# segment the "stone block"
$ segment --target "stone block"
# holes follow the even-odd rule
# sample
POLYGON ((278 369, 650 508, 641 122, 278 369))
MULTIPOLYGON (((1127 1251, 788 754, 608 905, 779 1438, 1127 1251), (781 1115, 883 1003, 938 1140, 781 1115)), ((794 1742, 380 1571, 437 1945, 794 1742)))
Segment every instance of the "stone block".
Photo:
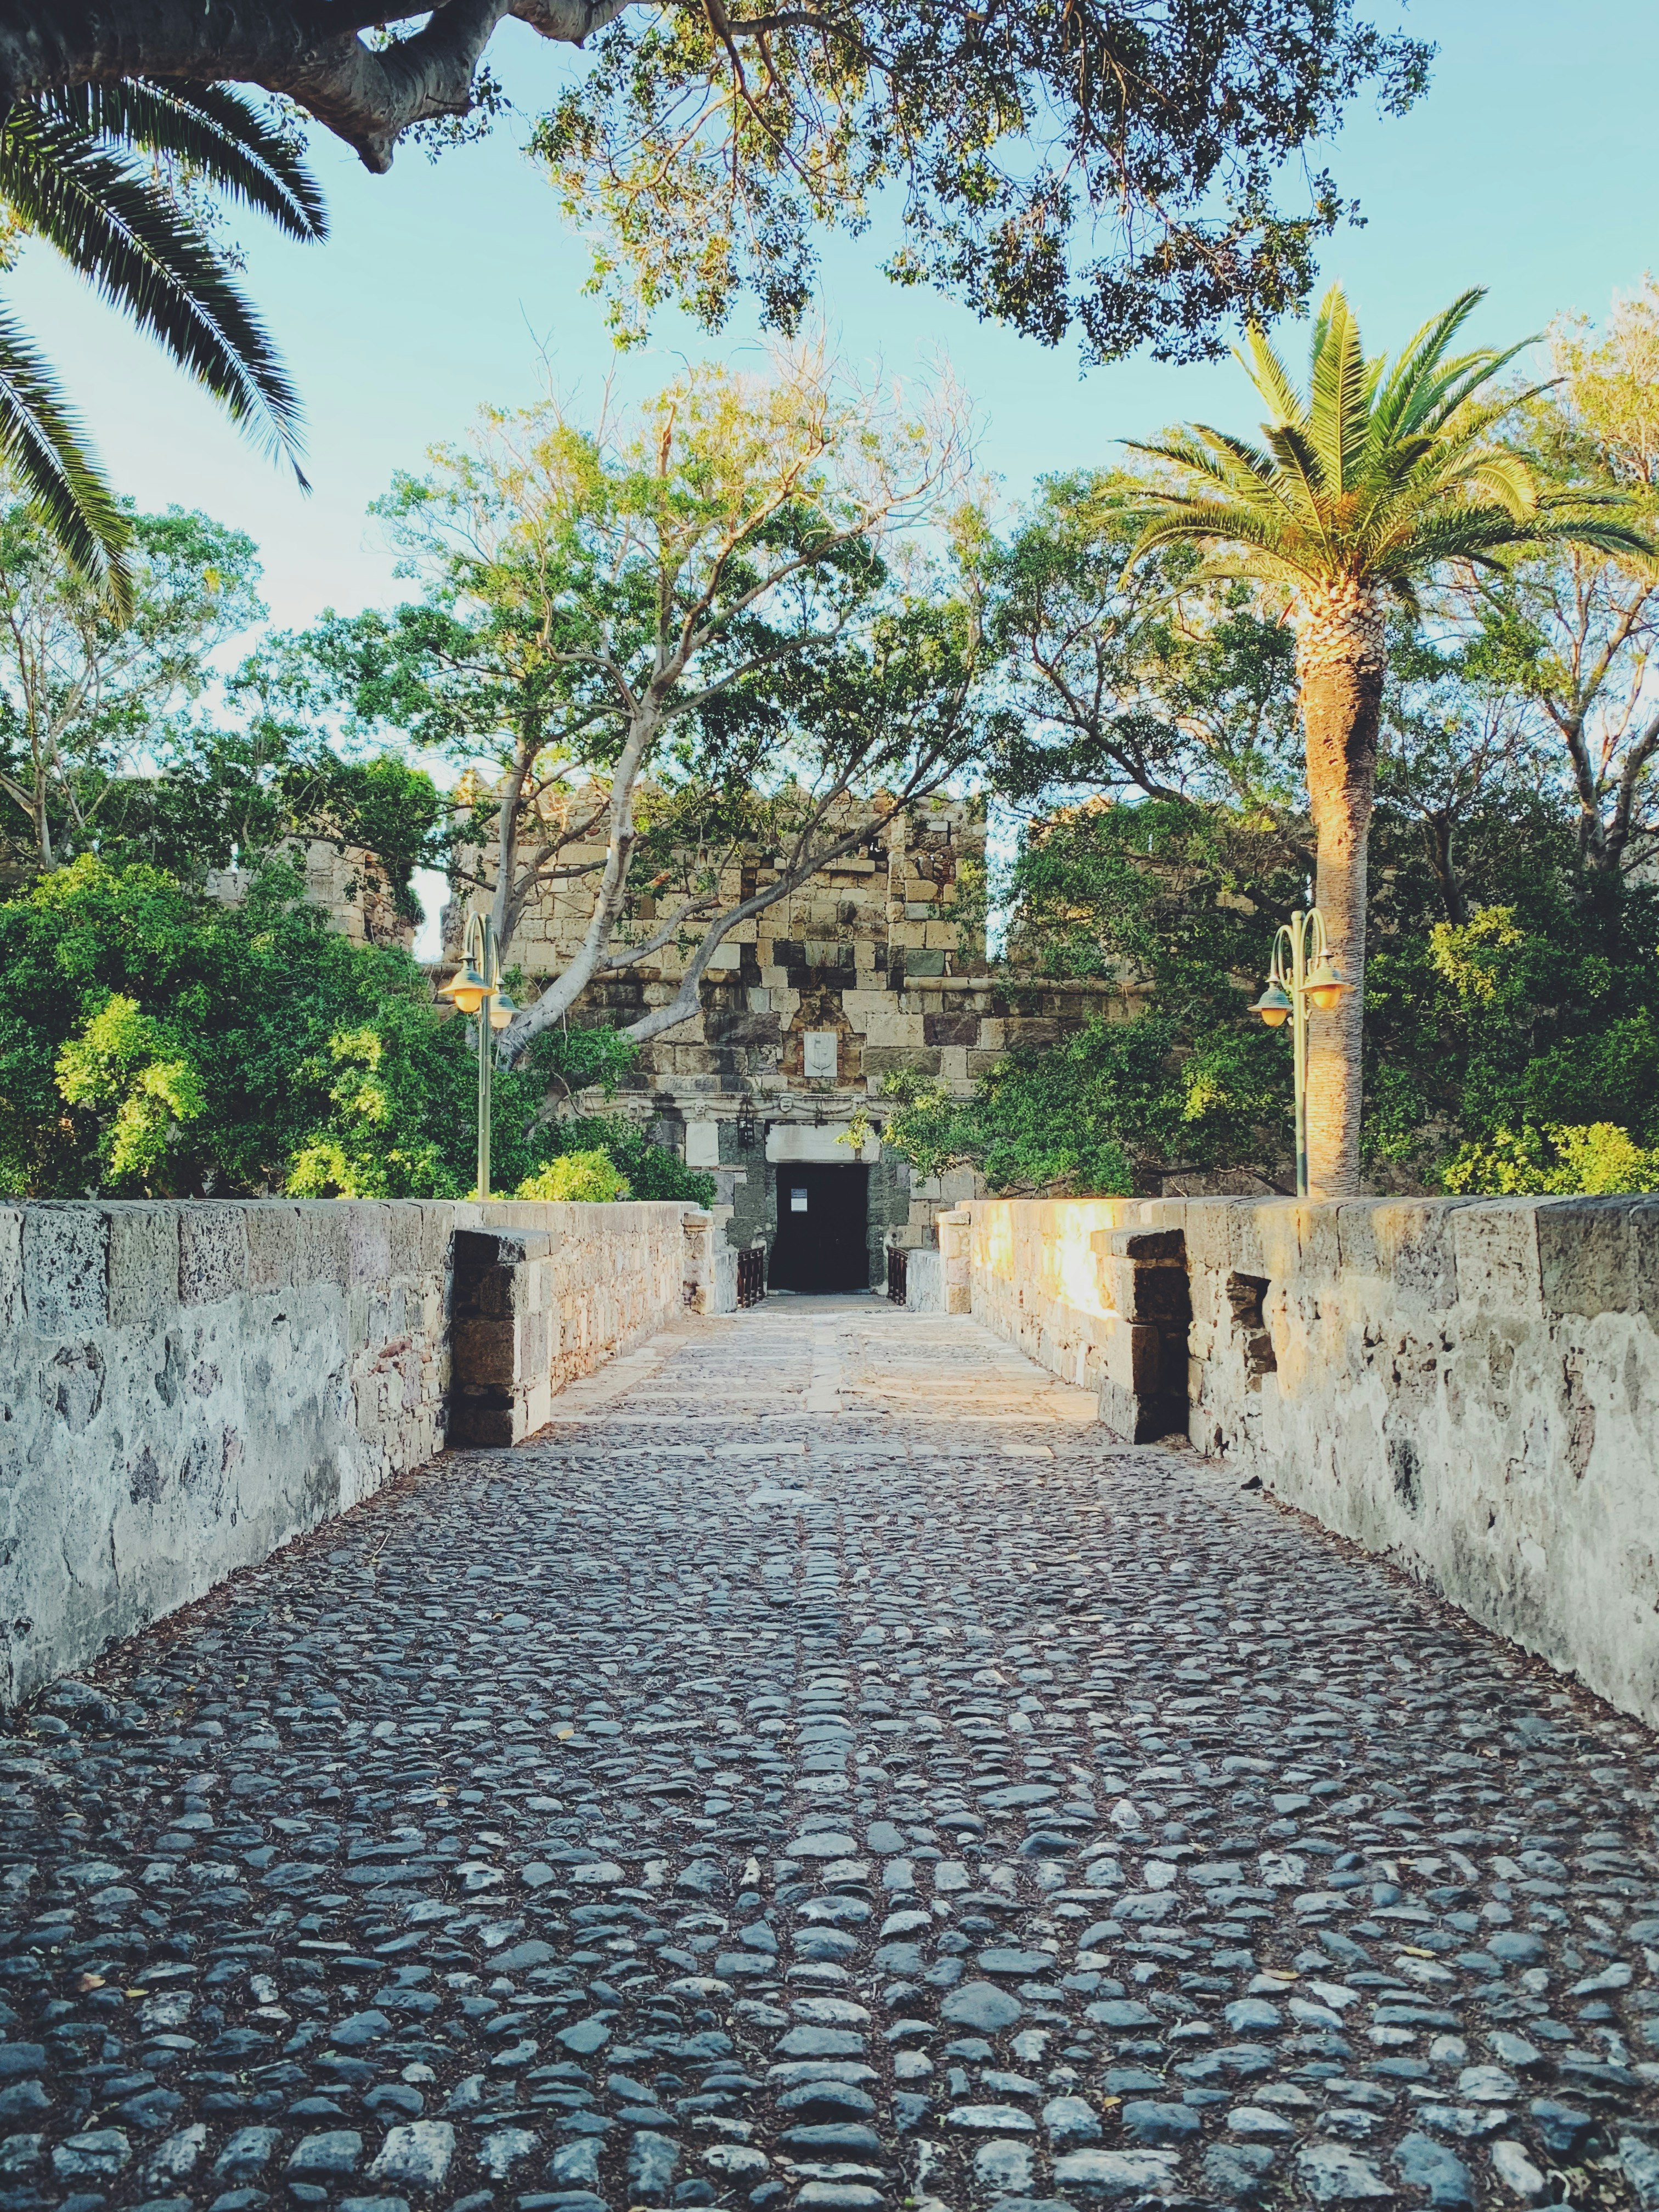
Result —
POLYGON ((349 1279, 349 1233, 345 1207, 334 1201, 310 1201, 299 1208, 299 1246, 295 1281, 299 1285, 324 1283, 343 1286, 349 1279))
POLYGON ((929 1046, 952 1047, 974 1047, 978 1043, 979 1019, 971 1013, 927 1013, 923 1018, 923 1042, 929 1046))
POLYGON ((56 1335, 101 1328, 108 1322, 108 1215, 106 1208, 83 1203, 40 1203, 24 1208, 21 1242, 24 1307, 29 1327, 40 1334, 56 1335))
POLYGON ((1540 1201, 1533 1198, 1478 1201, 1455 1210, 1451 1220, 1460 1304, 1482 1303, 1528 1313, 1540 1311, 1542 1303, 1538 1232, 1540 1201))
POLYGON ((1455 1200, 1381 1202, 1376 1208, 1374 1228, 1380 1256, 1399 1290, 1413 1304, 1438 1313, 1449 1310, 1457 1301, 1457 1272, 1452 1225, 1457 1208, 1455 1200))
POLYGON ((1231 1265, 1231 1201, 1218 1198, 1186 1200, 1184 1232, 1189 1267, 1195 1272, 1224 1273, 1231 1265))
POLYGON ((1580 1197, 1537 1201, 1536 1231, 1541 1296, 1547 1313, 1591 1317, 1601 1313, 1635 1311, 1641 1304, 1637 1273, 1637 1239, 1631 1201, 1619 1197, 1580 1197))
POLYGON ((214 1304, 247 1290, 249 1265, 246 1206, 202 1203, 184 1206, 179 1216, 178 1297, 183 1306, 214 1304))
POLYGON ((108 1208, 109 1234, 107 1264, 109 1321, 112 1327, 154 1327, 173 1310, 178 1304, 179 1207, 176 1205, 117 1204, 108 1208))
POLYGON ((937 1076, 941 1073, 941 1054, 939 1051, 908 1047, 866 1047, 863 1055, 863 1073, 867 1076, 879 1076, 899 1067, 911 1068, 924 1075, 937 1076))
POLYGON ((1340 1202, 1335 1206, 1339 1265, 1344 1273, 1372 1276, 1387 1272, 1379 1256, 1374 1226, 1376 1201, 1367 1199, 1340 1202))
POLYGON ((256 1293, 292 1287, 299 1281, 302 1232, 301 1212, 295 1206, 269 1200, 250 1206, 247 1211, 248 1287, 256 1293))
POLYGON ((1339 1206, 1328 1203, 1290 1201, 1269 1202, 1255 1210, 1272 1218, 1259 1224, 1255 1267, 1248 1267, 1243 1259, 1237 1263, 1249 1271, 1281 1279, 1295 1274, 1300 1284, 1334 1282, 1340 1272, 1339 1206))
POLYGON ((1103 1376, 1123 1389, 1139 1396, 1150 1396, 1158 1391, 1161 1377, 1162 1336, 1157 1327, 1115 1316, 1103 1322, 1102 1351, 1103 1376))
POLYGON ((388 1202, 385 1207, 387 1225, 389 1271, 393 1277, 408 1277, 424 1271, 424 1210, 417 1201, 388 1202))

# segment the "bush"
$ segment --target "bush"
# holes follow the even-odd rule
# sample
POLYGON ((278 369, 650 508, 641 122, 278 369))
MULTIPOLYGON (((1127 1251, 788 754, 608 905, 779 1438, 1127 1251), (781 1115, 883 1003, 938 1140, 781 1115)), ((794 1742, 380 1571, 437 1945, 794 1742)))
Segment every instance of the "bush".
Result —
POLYGON ((563 1152, 520 1183, 515 1195, 521 1200, 610 1203, 629 1198, 631 1188, 604 1149, 563 1152))
MULTIPOLYGON (((441 1014, 422 969, 401 950, 351 944, 303 896, 303 880, 285 863, 266 867, 238 907, 211 900, 161 869, 83 856, 0 904, 0 1195, 35 1197, 243 1195, 459 1198, 475 1188, 477 1058, 465 1021, 441 1014)), ((491 1138, 498 1184, 512 1190, 560 1153, 601 1151, 639 1195, 712 1199, 713 1186, 631 1126, 602 1118, 550 1124, 544 1116, 549 1084, 613 1085, 635 1048, 607 1030, 551 1033, 516 1068, 495 1073, 491 1138)))
POLYGON ((1467 1144, 1449 1161, 1442 1177, 1446 1191, 1462 1195, 1559 1195, 1635 1194, 1659 1190, 1659 1151, 1638 1146, 1626 1129, 1607 1121, 1576 1127, 1559 1124, 1524 1127, 1519 1133, 1500 1128, 1488 1142, 1467 1144))

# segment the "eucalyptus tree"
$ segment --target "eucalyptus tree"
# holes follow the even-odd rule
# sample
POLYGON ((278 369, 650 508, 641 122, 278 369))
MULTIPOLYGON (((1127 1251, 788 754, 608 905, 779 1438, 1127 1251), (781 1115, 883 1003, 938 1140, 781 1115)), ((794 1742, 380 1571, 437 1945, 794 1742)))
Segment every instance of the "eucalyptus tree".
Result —
POLYGON ((978 619, 970 597, 945 590, 906 536, 914 524, 947 520, 969 461, 962 407, 948 389, 915 405, 850 385, 813 351, 781 356, 770 380, 711 367, 690 370, 635 413, 584 428, 555 405, 486 415, 471 444, 438 453, 428 477, 400 478, 380 510, 423 596, 392 611, 325 623, 312 642, 360 726, 395 727, 460 768, 468 834, 457 872, 486 891, 504 951, 530 906, 556 898, 578 925, 577 949, 502 1041, 511 1061, 592 983, 674 949, 684 967, 677 995, 629 1032, 653 1035, 696 1012, 699 982, 731 933, 948 779, 977 745, 978 619))
MULTIPOLYGON (((1528 707, 1528 740, 1574 814, 1577 895, 1590 897, 1632 876, 1646 877, 1659 853, 1659 696, 1652 674, 1659 652, 1659 560, 1582 541, 1538 547, 1498 575, 1471 574, 1448 606, 1464 658, 1491 691, 1516 694, 1528 707)), ((1565 493, 1617 494, 1650 531, 1659 514, 1659 287, 1650 276, 1630 295, 1618 300, 1601 330, 1573 318, 1551 330, 1552 385, 1517 410, 1509 439, 1541 479, 1565 493)))
POLYGON ((1130 561, 1182 541, 1209 548, 1217 571, 1255 580, 1285 599, 1295 637, 1308 791, 1316 846, 1318 898, 1334 957, 1352 983, 1334 1012, 1313 1014, 1310 1037, 1309 1182, 1315 1194, 1333 1198, 1358 1188, 1368 840, 1375 791, 1389 605, 1415 611, 1423 584, 1455 564, 1499 574, 1516 553, 1577 544, 1609 556, 1648 558, 1652 548, 1610 493, 1584 487, 1554 488, 1495 434, 1522 396, 1497 382, 1525 345, 1453 352, 1454 342, 1484 294, 1471 289, 1420 328, 1393 363, 1364 355, 1358 325, 1340 287, 1331 289, 1313 325, 1308 389, 1301 391, 1260 326, 1252 326, 1242 362, 1269 411, 1260 445, 1200 423, 1135 448, 1168 471, 1145 495, 1146 524, 1130 561))
POLYGON ((511 19, 540 38, 584 49, 532 144, 597 248, 599 270, 624 325, 669 295, 716 326, 746 286, 771 327, 793 331, 813 289, 816 241, 827 228, 862 234, 884 193, 901 210, 889 271, 899 283, 931 284, 1050 344, 1075 326, 1089 356, 1108 358, 1146 343, 1172 359, 1217 349, 1217 332, 1239 314, 1272 315, 1306 297, 1320 241, 1350 210, 1333 179, 1305 161, 1364 91, 1398 113, 1425 82, 1431 46, 1376 29, 1349 0, 1035 0, 1018 7, 967 0, 815 0, 815 5, 730 9, 723 0, 445 0, 419 14, 390 0, 122 0, 118 7, 14 0, 0 13, 0 101, 135 76, 179 85, 245 82, 290 100, 384 172, 404 134, 471 136, 506 106, 489 61, 497 29, 511 19))

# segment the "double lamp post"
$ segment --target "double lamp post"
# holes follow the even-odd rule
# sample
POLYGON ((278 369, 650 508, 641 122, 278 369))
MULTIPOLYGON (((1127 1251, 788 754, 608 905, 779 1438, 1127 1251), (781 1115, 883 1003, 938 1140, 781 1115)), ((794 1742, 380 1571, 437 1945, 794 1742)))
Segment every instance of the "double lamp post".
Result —
POLYGON ((478 1045, 477 1160, 477 1197, 483 1201, 489 1197, 490 1164, 491 1073, 494 1055, 494 1033, 506 1030, 517 1010, 513 1000, 501 988, 499 954, 493 923, 488 915, 475 914, 468 921, 462 966, 437 995, 477 1021, 478 1045))
POLYGON ((1289 1019, 1292 1033, 1297 1194, 1300 1200, 1308 1197, 1307 1093, 1308 1014, 1310 1006, 1330 1012, 1340 1006, 1343 994, 1353 987, 1329 956, 1323 917, 1316 908, 1295 913, 1275 935, 1267 986, 1252 1008, 1269 1027, 1280 1027, 1289 1019))

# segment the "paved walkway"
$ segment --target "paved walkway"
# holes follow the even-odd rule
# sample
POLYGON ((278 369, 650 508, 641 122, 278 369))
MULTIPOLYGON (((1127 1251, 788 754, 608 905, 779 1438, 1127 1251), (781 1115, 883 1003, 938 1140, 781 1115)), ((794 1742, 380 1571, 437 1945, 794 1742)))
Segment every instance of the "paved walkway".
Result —
POLYGON ((727 1322, 690 1322, 561 1399, 559 1423, 527 1447, 445 1461, 47 1696, 0 1743, 8 1907, 0 1952, 0 2196, 9 2208, 410 2206, 594 2212, 665 2204, 820 2208, 1342 2203, 1659 2206, 1659 1865, 1651 1850, 1655 1740, 1395 1577, 1188 1454, 1108 1447, 1084 1401, 964 1321, 927 1322, 870 1299, 777 1301, 727 1322))

